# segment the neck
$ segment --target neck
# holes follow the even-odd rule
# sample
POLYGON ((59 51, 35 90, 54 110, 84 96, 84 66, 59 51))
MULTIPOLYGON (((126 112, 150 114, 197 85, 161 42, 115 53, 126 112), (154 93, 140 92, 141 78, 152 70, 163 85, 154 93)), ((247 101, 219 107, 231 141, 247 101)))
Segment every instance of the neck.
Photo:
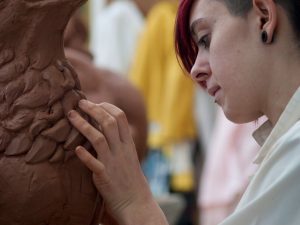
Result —
POLYGON ((300 68, 299 64, 300 60, 300 57, 294 54, 294 55, 289 54, 289 57, 281 57, 275 64, 272 76, 272 80, 269 85, 267 99, 265 107, 265 114, 269 119, 274 126, 279 119, 282 113, 286 107, 289 101, 293 95, 300 86, 300 68))
POLYGON ((264 92, 266 93, 263 105, 262 106, 263 112, 271 122, 273 126, 276 124, 285 108, 299 86, 300 88, 300 56, 299 41, 295 37, 294 30, 290 23, 290 21, 283 9, 279 7, 278 10, 280 21, 279 21, 276 29, 274 42, 268 47, 264 53, 264 59, 268 59, 268 65, 265 66, 265 73, 267 81, 264 92))

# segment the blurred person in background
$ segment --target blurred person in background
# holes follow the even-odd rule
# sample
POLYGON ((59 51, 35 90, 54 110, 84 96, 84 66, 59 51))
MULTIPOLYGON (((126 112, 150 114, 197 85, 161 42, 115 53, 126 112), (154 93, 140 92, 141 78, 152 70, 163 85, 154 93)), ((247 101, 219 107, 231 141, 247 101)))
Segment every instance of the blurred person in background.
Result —
MULTIPOLYGON (((148 142, 149 152, 147 157, 143 164, 143 170, 148 180, 152 192, 158 199, 174 192, 179 193, 187 199, 195 199, 195 186, 193 158, 197 140, 197 133, 194 116, 194 103, 195 87, 193 83, 183 72, 178 63, 175 52, 174 43, 174 30, 175 20, 178 4, 177 0, 167 0, 156 3, 149 12, 146 20, 144 29, 139 40, 130 73, 129 79, 142 93, 145 100, 149 124, 149 135, 148 142)), ((183 217, 179 219, 178 224, 192 224, 193 210, 191 205, 195 206, 188 201, 187 207, 183 217)))
POLYGON ((120 75, 127 77, 129 69, 131 65, 136 46, 136 44, 144 25, 144 18, 154 3, 159 0, 105 0, 104 6, 94 18, 94 29, 91 34, 91 50, 94 56, 94 61, 96 65, 102 68, 108 69, 120 75))
POLYGON ((144 17, 145 18, 146 18, 149 12, 153 7, 156 4, 160 1, 162 0, 132 0, 137 6, 142 13, 144 17))
POLYGON ((251 177, 255 172, 258 166, 252 163, 259 150, 259 146, 251 136, 254 131, 261 122, 241 124, 234 124, 227 119, 221 109, 218 109, 217 112, 215 124, 206 149, 205 150, 206 157, 205 158, 203 172, 200 179, 199 190, 198 205, 200 209, 200 219, 199 223, 202 225, 217 225, 233 212, 246 188, 247 187, 251 177))

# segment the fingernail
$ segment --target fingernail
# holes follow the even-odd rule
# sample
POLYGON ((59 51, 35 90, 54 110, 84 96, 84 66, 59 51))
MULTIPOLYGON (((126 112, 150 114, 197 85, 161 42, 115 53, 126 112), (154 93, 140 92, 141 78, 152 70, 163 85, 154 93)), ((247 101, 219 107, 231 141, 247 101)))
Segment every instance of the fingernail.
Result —
POLYGON ((80 158, 80 155, 83 150, 84 149, 80 146, 78 146, 75 148, 75 152, 80 158))
POLYGON ((79 106, 83 106, 87 104, 88 103, 87 100, 83 99, 82 98, 79 102, 79 106))
POLYGON ((72 110, 68 112, 68 117, 70 118, 74 118, 76 115, 75 111, 73 110, 72 110))

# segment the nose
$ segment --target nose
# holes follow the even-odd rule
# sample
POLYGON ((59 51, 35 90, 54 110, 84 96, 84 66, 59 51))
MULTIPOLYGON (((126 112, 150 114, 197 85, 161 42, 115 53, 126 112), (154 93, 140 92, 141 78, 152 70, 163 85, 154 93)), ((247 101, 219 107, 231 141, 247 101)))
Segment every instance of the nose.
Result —
POLYGON ((211 69, 209 63, 208 57, 206 54, 202 54, 198 52, 195 62, 192 68, 190 73, 194 81, 199 84, 204 88, 208 87, 207 86, 207 81, 211 75, 211 69))

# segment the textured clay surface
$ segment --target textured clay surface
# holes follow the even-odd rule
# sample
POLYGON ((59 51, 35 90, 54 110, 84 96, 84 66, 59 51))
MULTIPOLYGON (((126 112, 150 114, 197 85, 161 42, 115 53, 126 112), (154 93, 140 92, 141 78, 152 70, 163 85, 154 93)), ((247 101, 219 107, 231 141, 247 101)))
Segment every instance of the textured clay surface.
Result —
MULTIPOLYGON (((82 4, 85 0, 1 0, 0 6, 0 130, 0 225, 87 225, 96 224, 102 203, 92 183, 92 175, 75 156, 73 150, 78 144, 84 144, 86 140, 70 125, 66 116, 71 109, 77 109, 78 101, 84 97, 80 90, 80 85, 76 73, 65 58, 63 51, 63 33, 66 25, 74 10, 82 4)), ((87 116, 82 114, 87 120, 87 116)))

